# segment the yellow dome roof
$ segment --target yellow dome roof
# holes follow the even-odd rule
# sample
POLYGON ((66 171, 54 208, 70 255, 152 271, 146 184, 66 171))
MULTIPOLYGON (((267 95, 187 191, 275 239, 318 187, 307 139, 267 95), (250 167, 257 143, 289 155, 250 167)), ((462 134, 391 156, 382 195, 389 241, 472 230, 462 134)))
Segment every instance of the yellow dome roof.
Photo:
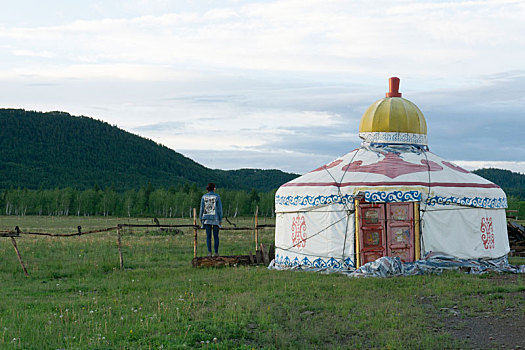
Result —
POLYGON ((374 143, 402 143, 427 145, 427 131, 426 122, 423 114, 416 105, 408 100, 401 97, 401 93, 398 92, 399 82, 399 78, 390 78, 390 92, 387 93, 385 98, 379 100, 372 104, 363 115, 360 122, 359 131, 359 135, 365 142, 374 143))

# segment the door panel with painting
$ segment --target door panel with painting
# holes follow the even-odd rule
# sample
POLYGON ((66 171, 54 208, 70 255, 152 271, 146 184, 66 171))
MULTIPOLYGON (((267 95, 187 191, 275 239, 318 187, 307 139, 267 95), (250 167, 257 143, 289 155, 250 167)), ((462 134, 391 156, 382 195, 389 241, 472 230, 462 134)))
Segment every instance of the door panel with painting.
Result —
POLYGON ((361 265, 379 258, 386 255, 385 222, 384 217, 384 207, 380 204, 367 204, 366 202, 362 202, 359 207, 359 217, 360 237, 359 241, 360 257, 360 263, 361 265))
POLYGON ((386 226, 387 236, 387 256, 398 257, 404 262, 409 262, 414 261, 414 224, 413 203, 410 202, 406 203, 386 203, 386 212, 387 222, 386 226))

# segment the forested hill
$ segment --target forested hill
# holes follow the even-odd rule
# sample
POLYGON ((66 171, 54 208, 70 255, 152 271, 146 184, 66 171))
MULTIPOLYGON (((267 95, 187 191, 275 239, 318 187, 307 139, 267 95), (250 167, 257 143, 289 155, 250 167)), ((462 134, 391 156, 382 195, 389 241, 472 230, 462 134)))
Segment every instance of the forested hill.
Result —
POLYGON ((76 117, 63 112, 39 112, 16 109, 0 109, 0 189, 14 187, 33 189, 43 189, 71 187, 79 189, 92 188, 95 184, 103 188, 111 186, 118 190, 135 189, 149 183, 156 187, 160 186, 167 187, 188 183, 203 187, 210 181, 216 182, 220 187, 231 189, 267 191, 274 189, 297 176, 277 170, 264 170, 246 169, 231 171, 209 169, 166 147, 103 122, 84 116, 76 117))
POLYGON ((512 196, 519 197, 523 200, 525 200, 525 175, 507 170, 492 168, 483 168, 472 172, 487 179, 493 182, 498 185, 506 192, 507 196, 512 196))

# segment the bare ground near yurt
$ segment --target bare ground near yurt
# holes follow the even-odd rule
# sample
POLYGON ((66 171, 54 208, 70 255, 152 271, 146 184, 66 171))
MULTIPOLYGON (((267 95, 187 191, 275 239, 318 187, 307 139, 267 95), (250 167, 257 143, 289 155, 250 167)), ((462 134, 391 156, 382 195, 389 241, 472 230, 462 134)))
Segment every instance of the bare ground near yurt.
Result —
MULTIPOLYGON (((472 295, 470 302, 465 304, 460 301, 451 308, 441 308, 443 320, 446 330, 459 339, 477 349, 512 349, 525 348, 525 314, 522 306, 525 301, 525 292, 520 288, 515 289, 519 282, 520 276, 508 274, 489 274, 482 277, 500 286, 492 290, 482 290, 476 295, 472 295)), ((515 261, 523 263, 522 258, 515 261)))
MULTIPOLYGON (((48 349, 125 349, 216 348, 223 349, 280 348, 434 349, 525 348, 525 276, 506 274, 467 275, 456 270, 445 274, 381 279, 375 278, 350 278, 340 274, 325 274, 289 271, 272 271, 263 266, 249 266, 214 268, 192 268, 193 234, 191 227, 182 233, 170 233, 155 229, 126 231, 121 238, 125 269, 120 269, 115 231, 63 238, 24 236, 17 238, 17 245, 30 276, 24 276, 9 238, 0 238, 0 278, 2 289, 0 297, 0 348, 48 349)), ((118 223, 149 224, 151 219, 110 218, 0 217, 0 231, 11 230, 18 225, 22 231, 76 232, 78 224, 85 231, 114 226, 118 223)), ((251 231, 222 231, 220 252, 225 255, 244 254, 255 249, 251 231)), ((261 230, 260 242, 271 243, 274 239, 272 230, 261 230)), ((191 223, 186 219, 159 219, 162 224, 191 223)), ((199 231, 199 255, 205 254, 203 231, 199 231)), ((233 221, 239 226, 253 226, 253 218, 233 221)), ((525 264, 525 258, 512 258, 510 263, 525 264)), ((272 223, 272 219, 261 219, 260 224, 272 223)))

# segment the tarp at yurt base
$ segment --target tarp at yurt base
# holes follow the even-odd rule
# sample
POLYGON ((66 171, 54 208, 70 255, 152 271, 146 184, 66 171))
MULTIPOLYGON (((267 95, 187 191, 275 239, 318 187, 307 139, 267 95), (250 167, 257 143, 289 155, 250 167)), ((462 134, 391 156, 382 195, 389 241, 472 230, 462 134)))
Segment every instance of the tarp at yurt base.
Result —
POLYGON ((507 234, 505 209, 507 205, 506 195, 499 186, 456 165, 430 152, 428 147, 426 123, 423 115, 416 105, 402 97, 398 91, 399 79, 390 78, 390 93, 370 106, 361 119, 359 134, 363 141, 361 147, 335 160, 281 186, 275 196, 276 218, 275 245, 275 258, 269 268, 335 271, 348 273, 355 276, 370 275, 380 276, 417 274, 464 266, 474 273, 492 270, 516 272, 525 272, 525 266, 515 267, 508 264, 509 243, 507 234))

